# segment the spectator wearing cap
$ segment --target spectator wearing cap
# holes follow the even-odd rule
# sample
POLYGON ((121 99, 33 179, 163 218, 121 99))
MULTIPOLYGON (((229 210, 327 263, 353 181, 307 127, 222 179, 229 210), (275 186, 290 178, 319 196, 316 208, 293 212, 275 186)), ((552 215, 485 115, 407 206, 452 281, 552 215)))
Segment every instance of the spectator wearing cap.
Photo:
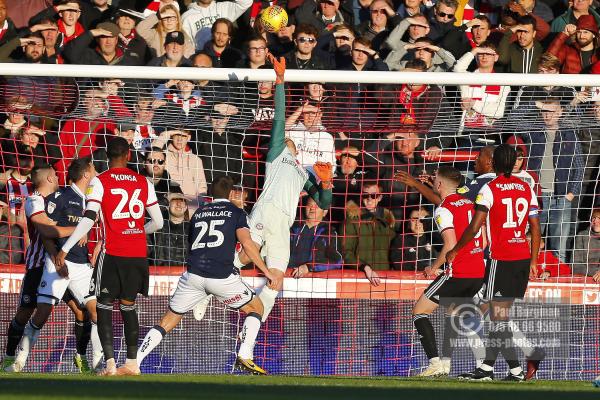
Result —
MULTIPOLYGON (((444 72, 451 71, 457 61, 450 52, 434 44, 433 40, 427 37, 422 37, 417 39, 414 43, 405 45, 405 49, 409 51, 414 60, 422 60, 426 65, 426 72, 444 72)), ((408 60, 399 62, 401 69, 404 69, 408 60)))
POLYGON ((455 20, 455 14, 459 4, 457 0, 440 0, 435 3, 435 6, 429 9, 427 13, 429 17, 430 31, 428 37, 433 40, 436 44, 440 43, 445 36, 451 31, 457 29, 454 25, 455 20))
POLYGON ((149 47, 153 52, 155 57, 162 57, 165 53, 165 47, 168 35, 173 32, 178 32, 182 33, 184 40, 183 47, 184 45, 183 54, 186 58, 194 54, 195 48, 193 40, 183 31, 180 14, 178 9, 173 3, 162 6, 158 13, 148 15, 145 19, 139 22, 136 27, 137 32, 146 42, 149 47))
POLYGON ((186 130, 169 130, 164 132, 154 141, 152 146, 161 149, 166 148, 166 162, 165 167, 169 174, 172 180, 179 184, 184 195, 188 202, 191 214, 199 205, 199 199, 207 193, 207 183, 205 172, 204 164, 201 158, 190 150, 188 144, 192 135, 186 130))
POLYGON ((17 31, 15 26, 12 20, 8 16, 8 11, 6 3, 6 0, 0 0, 0 46, 1 46, 18 36, 17 35, 17 31))
POLYGON ((134 10, 135 4, 135 0, 120 0, 119 9, 115 11, 114 16, 115 23, 120 29, 118 44, 118 48, 123 52, 128 51, 133 55, 134 54, 139 55, 140 65, 145 65, 150 59, 152 57, 151 52, 144 38, 139 35, 135 29, 136 23, 140 18, 141 14, 134 10))
MULTIPOLYGON (((492 24, 488 17, 484 15, 479 15, 456 29, 450 30, 440 42, 441 47, 451 52, 456 59, 462 57, 465 53, 469 52, 475 47, 486 41, 490 36, 492 24)), ((469 70, 473 70, 477 67, 475 65, 473 68, 469 68, 469 70)))
POLYGON ((341 150, 339 159, 339 163, 334 176, 334 187, 333 191, 332 204, 330 208, 331 220, 335 225, 342 224, 345 219, 345 207, 347 202, 351 200, 358 204, 360 203, 360 195, 362 186, 364 181, 372 180, 376 177, 372 170, 365 167, 362 151, 355 145, 348 145, 341 150))
POLYGON ((594 18, 596 26, 600 25, 600 14, 592 6, 594 0, 574 0, 572 3, 572 7, 569 7, 565 12, 554 19, 551 24, 551 32, 564 32, 567 25, 576 25, 579 20, 582 16, 590 16, 594 18))
MULTIPOLYGON (((462 138, 458 138, 459 146, 473 147, 473 145, 481 147, 483 144, 478 140, 481 136, 485 136, 487 131, 493 128, 496 121, 504 116, 506 103, 510 90, 510 86, 490 85, 460 85, 462 114, 459 133, 466 131, 462 138), (469 138, 469 133, 474 133, 469 138)), ((461 57, 457 62, 454 69, 455 72, 467 72, 468 67, 475 58, 477 65, 476 73, 494 73, 496 63, 499 57, 496 46, 488 40, 461 57)))
POLYGON ((333 68, 333 61, 330 55, 320 50, 316 49, 319 32, 314 26, 306 24, 299 24, 296 28, 293 34, 295 49, 284 55, 287 69, 304 69, 308 70, 315 69, 329 69, 333 68))
POLYGON ((595 18, 591 15, 581 15, 577 21, 577 25, 567 24, 562 32, 558 33, 556 37, 548 47, 547 52, 557 57, 562 64, 561 73, 576 74, 580 73, 586 69, 599 60, 597 53, 597 48, 598 26, 595 18))
POLYGON ((352 26, 354 25, 353 19, 353 15, 340 8, 340 0, 305 0, 300 7, 295 10, 294 16, 297 24, 309 24, 315 27, 320 35, 330 31, 336 25, 342 23, 346 23, 352 26))
POLYGON ((169 193, 168 198, 169 203, 167 221, 160 230, 154 233, 149 245, 150 263, 159 266, 180 266, 186 264, 187 251, 188 247, 189 213, 186 197, 182 194, 178 193, 169 193))
POLYGON ((233 68, 243 59, 243 55, 241 51, 231 45, 231 41, 233 37, 234 31, 233 23, 225 18, 218 18, 213 24, 211 28, 211 40, 207 42, 203 50, 207 54, 212 58, 214 68, 233 68))
POLYGON ((167 197, 169 193, 182 193, 180 185, 171 179, 166 167, 166 155, 163 149, 153 148, 147 152, 144 161, 144 166, 141 172, 153 185, 156 193, 158 202, 164 215, 168 214, 169 201, 167 197))
POLYGON ((535 39, 536 31, 536 20, 532 17, 527 15, 518 18, 517 24, 506 30, 499 44, 498 49, 499 56, 498 63, 506 66, 504 71, 514 73, 535 73, 538 69, 538 62, 544 51, 543 46, 535 39), (516 35, 516 41, 512 41, 513 35, 516 35))
POLYGON ((542 190, 540 208, 540 223, 547 236, 546 244, 548 249, 554 251, 562 262, 567 262, 567 249, 568 243, 574 230, 574 222, 571 213, 572 203, 575 197, 581 193, 582 182, 585 169, 585 162, 582 156, 581 145, 575 130, 567 126, 563 121, 563 107, 558 98, 549 98, 536 102, 543 124, 543 129, 535 129, 521 134, 529 147, 528 168, 538 174, 540 186, 542 190))
POLYGON ((389 66, 390 70, 401 70, 401 61, 406 61, 411 58, 405 46, 409 44, 413 44, 419 38, 427 36, 430 30, 427 18, 421 14, 416 15, 402 20, 398 26, 391 32, 386 41, 386 45, 391 51, 385 60, 386 64, 389 66), (408 30, 408 39, 406 42, 403 38, 408 30))
POLYGON ((123 51, 117 46, 120 30, 118 26, 111 22, 101 22, 96 28, 86 32, 70 42, 64 47, 63 54, 65 60, 72 64, 95 65, 140 65, 142 59, 141 55, 132 53, 130 50, 123 51), (95 40, 96 48, 90 47, 95 40))
POLYGON ((165 51, 162 56, 156 57, 149 61, 148 66, 179 67, 187 67, 192 66, 191 61, 184 56, 185 42, 185 36, 183 32, 178 31, 168 32, 165 39, 164 46, 165 51))
POLYGON ((369 13, 370 17, 368 21, 362 22, 356 29, 359 36, 367 39, 371 41, 373 50, 379 51, 392 30, 401 22, 402 17, 396 14, 390 0, 373 0, 369 6, 369 13))
POLYGON ((24 63, 39 64, 45 61, 44 57, 45 51, 44 41, 43 36, 38 32, 28 34, 21 38, 17 36, 0 47, 0 62, 13 62, 24 63), (21 52, 17 52, 20 46, 24 50, 21 52))
POLYGON ((189 5, 187 10, 182 16, 182 21, 183 29, 190 37, 194 42, 196 50, 201 50, 210 39, 210 30, 214 22, 219 18, 225 18, 234 23, 247 9, 251 7, 253 0, 218 1, 210 0, 197 0, 196 2, 189 5))

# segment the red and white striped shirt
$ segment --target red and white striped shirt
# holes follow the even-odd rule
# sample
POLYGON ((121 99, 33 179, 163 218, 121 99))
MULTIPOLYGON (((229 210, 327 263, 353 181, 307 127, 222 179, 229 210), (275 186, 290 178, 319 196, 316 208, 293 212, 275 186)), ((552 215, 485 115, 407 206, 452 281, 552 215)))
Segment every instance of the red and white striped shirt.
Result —
POLYGON ((25 205, 25 209, 27 221, 27 227, 30 240, 30 243, 26 251, 25 260, 26 269, 32 269, 44 267, 45 252, 40 234, 31 220, 33 216, 45 213, 45 198, 41 196, 37 191, 34 194, 27 198, 25 205))

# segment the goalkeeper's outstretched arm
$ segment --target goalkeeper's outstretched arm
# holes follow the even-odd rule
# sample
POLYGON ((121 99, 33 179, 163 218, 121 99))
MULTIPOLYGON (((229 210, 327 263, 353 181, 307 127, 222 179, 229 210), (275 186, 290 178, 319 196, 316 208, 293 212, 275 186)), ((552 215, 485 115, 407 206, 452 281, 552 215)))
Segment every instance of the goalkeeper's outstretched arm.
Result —
MULTIPOLYGON (((331 204, 332 200, 332 186, 330 180, 325 180, 321 178, 321 183, 317 185, 316 178, 311 174, 309 174, 309 178, 306 182, 304 186, 304 190, 313 198, 319 207, 324 210, 328 209, 331 204)), ((331 171, 331 165, 328 163, 322 163, 324 165, 322 169, 331 171)))
POLYGON ((277 158, 282 152, 286 146, 285 141, 285 110, 286 106, 285 101, 284 78, 285 68, 285 60, 283 57, 278 60, 270 54, 268 56, 271 63, 273 64, 276 75, 275 104, 275 113, 271 131, 271 135, 267 157, 267 162, 271 162, 277 158))

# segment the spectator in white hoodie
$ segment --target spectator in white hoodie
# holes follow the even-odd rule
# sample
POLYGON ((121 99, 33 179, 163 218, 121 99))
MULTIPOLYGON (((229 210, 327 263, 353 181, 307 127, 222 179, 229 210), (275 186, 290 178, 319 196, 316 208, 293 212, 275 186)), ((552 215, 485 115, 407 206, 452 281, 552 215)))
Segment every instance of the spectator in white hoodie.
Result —
POLYGON ((184 130, 170 130, 162 133, 153 143, 153 147, 163 148, 168 141, 166 156, 166 169, 172 180, 179 184, 188 204, 189 209, 192 214, 199 205, 199 198, 207 193, 207 186, 202 159, 190 151, 187 145, 191 136, 189 132, 184 130))
POLYGON ((234 23, 253 3, 253 0, 241 0, 217 2, 213 0, 198 0, 189 6, 187 11, 182 16, 183 29, 193 40, 197 51, 203 49, 205 44, 211 39, 211 28, 214 22, 219 18, 225 18, 234 23))

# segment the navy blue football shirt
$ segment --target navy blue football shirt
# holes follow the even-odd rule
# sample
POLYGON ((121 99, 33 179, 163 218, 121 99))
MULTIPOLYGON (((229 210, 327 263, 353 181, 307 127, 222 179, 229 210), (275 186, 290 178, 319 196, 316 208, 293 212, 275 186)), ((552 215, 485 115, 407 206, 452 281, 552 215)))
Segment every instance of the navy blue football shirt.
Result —
POLYGON ((247 216, 246 212, 225 199, 217 199, 198 208, 191 218, 189 230, 189 242, 190 246, 188 254, 187 264, 189 272, 206 278, 223 279, 231 275, 235 269, 233 262, 237 240, 236 230, 242 228, 248 228, 247 216))
MULTIPOLYGON (((77 188, 73 186, 69 186, 52 193, 46 200, 46 212, 49 217, 56 222, 57 226, 64 227, 75 227, 82 218, 85 208, 85 198, 83 193, 77 188)), ((81 246, 77 243, 69 252, 66 257, 68 261, 81 264, 89 262, 87 245, 81 246)), ((55 239, 59 250, 68 239, 67 237, 55 239)))

